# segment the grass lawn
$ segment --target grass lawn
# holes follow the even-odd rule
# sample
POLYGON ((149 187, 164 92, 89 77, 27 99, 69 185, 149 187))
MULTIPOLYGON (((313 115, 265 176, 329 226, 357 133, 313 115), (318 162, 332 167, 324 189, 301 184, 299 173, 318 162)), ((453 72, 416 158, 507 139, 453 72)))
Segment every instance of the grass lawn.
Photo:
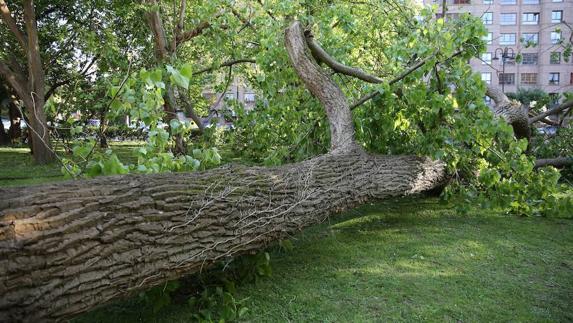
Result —
MULTIPOLYGON (((302 322, 437 321, 466 322, 482 321, 556 322, 573 321, 573 220, 503 216, 488 210, 475 210, 467 215, 459 215, 453 207, 439 204, 436 199, 404 199, 365 206, 332 218, 329 222, 312 227, 292 237, 293 249, 288 251, 271 248, 272 277, 260 279, 257 283, 243 284, 238 287, 236 299, 243 299, 248 311, 242 320, 254 322, 302 322)), ((81 322, 191 322, 192 310, 185 302, 174 303, 153 314, 149 307, 134 297, 85 314, 74 321, 81 322)), ((0 186, 19 185, 59 180, 63 178, 57 164, 42 166, 34 165, 27 149, 0 148, 0 186)), ((137 143, 113 144, 121 159, 129 159, 137 143)))
MULTIPOLYGON (((0 187, 7 186, 16 186, 38 184, 48 182, 52 182, 65 179, 61 171, 61 165, 56 162, 49 165, 40 166, 35 164, 28 148, 0 147, 0 187)), ((142 144, 138 142, 110 142, 110 146, 122 161, 126 162, 130 162, 135 159, 133 150, 139 147, 142 144)), ((59 156, 65 156, 64 151, 58 150, 59 156)))
MULTIPOLYGON (((438 204, 435 199, 397 201, 365 206, 334 218, 329 222, 311 228, 291 238, 295 249, 290 251, 272 250, 271 257, 273 276, 251 284, 244 284, 238 288, 237 299, 247 299, 244 303, 249 310, 242 321, 261 322, 340 322, 405 321, 488 322, 493 321, 544 322, 573 321, 573 220, 509 217, 482 211, 460 216, 452 208, 438 204)), ((193 313, 186 304, 172 304, 154 315, 137 300, 133 299, 108 306, 77 318, 77 322, 189 322, 193 313)))

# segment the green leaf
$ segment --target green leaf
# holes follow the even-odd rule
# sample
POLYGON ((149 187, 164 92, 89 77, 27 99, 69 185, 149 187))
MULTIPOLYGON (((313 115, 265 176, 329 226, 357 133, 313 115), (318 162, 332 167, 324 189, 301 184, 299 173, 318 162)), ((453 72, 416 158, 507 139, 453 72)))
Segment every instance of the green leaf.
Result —
POLYGON ((183 65, 180 70, 181 75, 190 79, 192 78, 192 65, 189 63, 187 63, 183 65))
POLYGON ((171 66, 167 66, 167 71, 171 74, 170 78, 172 82, 173 82, 177 85, 185 89, 188 89, 189 87, 190 78, 187 77, 183 75, 177 70, 175 69, 171 66))

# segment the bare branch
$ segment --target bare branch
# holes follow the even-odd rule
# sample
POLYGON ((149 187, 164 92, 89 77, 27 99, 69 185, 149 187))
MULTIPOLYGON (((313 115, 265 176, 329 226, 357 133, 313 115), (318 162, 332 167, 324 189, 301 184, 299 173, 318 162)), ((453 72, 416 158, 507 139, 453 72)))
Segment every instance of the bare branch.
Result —
POLYGON ((14 90, 18 96, 23 100, 27 100, 28 96, 27 91, 27 81, 24 75, 22 75, 10 68, 6 62, 0 60, 0 76, 2 76, 14 90))
POLYGON ((176 41, 177 45, 178 45, 185 42, 190 40, 200 35, 207 29, 211 27, 212 25, 210 21, 219 17, 224 14, 225 11, 223 8, 211 17, 209 21, 203 21, 198 24, 195 28, 184 32, 176 37, 176 41))
POLYGON ((184 27, 185 17, 186 4, 186 0, 181 0, 180 8, 179 13, 179 19, 177 24, 174 30, 172 43, 171 46, 171 50, 174 54, 175 53, 177 48, 177 37, 179 37, 184 27))
MULTIPOLYGON (((69 77, 69 78, 59 81, 51 85, 51 86, 48 90, 45 95, 45 100, 47 101, 55 92, 58 88, 71 82, 72 82, 73 78, 69 77)), ((99 55, 95 55, 89 63, 87 63, 82 67, 79 75, 81 76, 85 76, 88 74, 87 73, 99 57, 99 55)))
MULTIPOLYGON (((391 85, 398 82, 424 65, 435 55, 431 55, 415 64, 408 69, 403 72, 395 78, 389 81, 388 84, 391 85)), ((349 109, 353 110, 359 106, 370 100, 381 93, 377 91, 366 95, 362 97, 356 102, 351 105, 349 109)))
POLYGON ((552 109, 550 109, 536 116, 529 119, 529 124, 536 123, 534 122, 541 121, 547 117, 547 116, 556 114, 560 113, 560 112, 570 108, 573 107, 573 100, 571 100, 565 102, 558 106, 552 109))
POLYGON ((253 59, 235 59, 237 60, 232 60, 221 63, 220 65, 208 67, 194 72, 193 71, 193 75, 197 75, 217 69, 223 67, 234 66, 232 65, 243 63, 255 63, 257 62, 253 59))
MULTIPOLYGON (((270 10, 266 10, 266 12, 272 20, 276 21, 277 20, 275 16, 274 16, 270 10)), ((257 1, 262 8, 264 9, 264 5, 261 0, 257 0, 257 1)))
POLYGON ((340 63, 326 52, 314 39, 313 35, 309 31, 305 32, 305 36, 308 47, 309 47, 314 58, 321 62, 323 62, 335 71, 347 75, 352 76, 361 80, 371 83, 375 83, 379 84, 384 82, 383 80, 375 76, 369 74, 365 72, 358 68, 350 67, 340 63))

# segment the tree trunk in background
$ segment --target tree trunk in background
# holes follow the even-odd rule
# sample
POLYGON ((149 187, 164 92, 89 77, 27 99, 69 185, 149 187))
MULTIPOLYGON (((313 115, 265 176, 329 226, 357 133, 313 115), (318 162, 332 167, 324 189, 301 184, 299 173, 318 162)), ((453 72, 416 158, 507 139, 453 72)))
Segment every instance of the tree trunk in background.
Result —
POLYGON ((2 6, 2 18, 22 46, 22 50, 26 54, 27 68, 28 73, 27 77, 19 73, 18 70, 3 61, 0 61, 0 73, 6 80, 13 90, 24 103, 29 122, 28 126, 30 135, 31 144, 34 160, 39 164, 45 164, 55 160, 55 155, 50 145, 50 136, 44 109, 45 99, 45 77, 41 59, 35 11, 33 1, 29 0, 23 1, 25 33, 22 32, 12 16, 4 0, 0 0, 0 6, 2 6))
POLYGON ((205 127, 202 122, 200 118, 196 113, 190 98, 189 98, 187 94, 181 94, 180 97, 184 105, 185 109, 186 116, 190 117, 193 121, 198 127, 200 133, 204 133, 205 127))
MULTIPOLYGON (((2 123, 0 119, 0 145, 6 145, 10 143, 10 138, 4 127, 3 121, 2 123)), ((0 116, 1 114, 2 107, 0 103, 0 116)))
POLYGON ((41 59, 35 12, 34 5, 32 0, 28 0, 23 3, 24 11, 24 18, 27 34, 27 42, 28 48, 27 52, 28 70, 28 94, 25 100, 28 116, 31 142, 34 160, 39 164, 46 164, 55 160, 55 155, 50 146, 50 135, 47 123, 46 115, 44 109, 45 101, 44 97, 45 93, 45 77, 41 59))
POLYGON ((9 133, 10 141, 15 144, 16 139, 21 137, 22 135, 21 124, 22 116, 13 101, 10 101, 9 106, 8 104, 9 110, 9 116, 11 125, 10 126, 9 133))
POLYGON ((340 89, 309 56, 301 25, 296 21, 286 31, 287 50, 297 72, 312 93, 325 106, 333 140, 330 153, 300 163, 271 168, 259 167, 226 166, 205 172, 191 173, 119 176, 14 189, 0 189, 0 276, 0 321, 51 320, 70 317, 104 303, 197 271, 223 259, 258 250, 307 226, 324 220, 330 215, 369 201, 421 193, 444 185, 446 178, 445 165, 441 162, 414 156, 371 156, 354 143, 354 132, 349 106, 340 89))
MULTIPOLYGON (((156 7, 147 12, 147 18, 148 24, 152 32, 154 41, 155 57, 158 65, 162 65, 166 61, 168 61, 171 56, 169 49, 169 44, 158 8, 156 7)), ((166 86, 164 98, 165 103, 164 106, 165 115, 164 120, 167 125, 169 125, 171 120, 177 119, 177 102, 173 87, 169 82, 166 86)), ((176 135, 174 135, 175 141, 174 153, 179 154, 186 154, 186 144, 181 134, 176 135)), ((157 5, 156 0, 147 0, 150 5, 157 5)))

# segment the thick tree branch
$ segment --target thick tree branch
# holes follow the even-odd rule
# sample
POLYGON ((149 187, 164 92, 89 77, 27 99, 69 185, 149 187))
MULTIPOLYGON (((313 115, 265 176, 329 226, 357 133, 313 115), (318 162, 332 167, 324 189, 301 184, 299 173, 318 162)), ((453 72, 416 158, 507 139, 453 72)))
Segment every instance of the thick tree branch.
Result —
POLYGON ((525 138, 529 139, 531 136, 531 130, 529 126, 527 109, 523 107, 521 103, 515 100, 510 100, 501 89, 488 84, 486 90, 486 95, 493 99, 495 103, 495 108, 492 113, 497 117, 503 118, 506 122, 512 126, 516 138, 520 139, 525 138))
POLYGON ((313 35, 309 32, 305 32, 305 35, 308 47, 309 47, 314 58, 318 61, 324 63, 336 72, 351 76, 370 83, 383 83, 383 80, 375 76, 369 74, 358 68, 350 67, 340 63, 326 52, 314 39, 313 35))
POLYGON ((234 59, 236 60, 231 60, 224 62, 219 65, 209 67, 201 69, 197 71, 193 72, 193 75, 197 75, 212 71, 219 68, 224 67, 232 66, 237 64, 246 63, 256 63, 256 60, 252 59, 234 59))
POLYGON ((174 30, 173 35, 174 35, 171 44, 171 51, 176 54, 177 44, 177 37, 179 37, 184 27, 185 19, 186 4, 186 0, 181 0, 179 13, 179 17, 178 22, 174 30))
POLYGON ((486 95, 489 97, 495 102, 496 106, 500 106, 509 104, 510 102, 509 98, 506 95, 500 88, 488 84, 486 90, 486 95))
POLYGON ((561 168, 571 166, 573 165, 573 157, 556 157, 558 158, 538 159, 536 160, 534 168, 538 168, 546 166, 552 166, 557 168, 561 168))
POLYGON ((187 114, 193 121, 198 127, 200 133, 203 133, 205 128, 200 118, 197 114, 190 99, 186 93, 181 94, 180 92, 180 98, 184 105, 185 109, 185 111, 187 114))
POLYGON ((28 44, 26 38, 24 34, 18 27, 5 1, 4 0, 0 0, 0 11, 2 19, 16 38, 24 51, 27 51, 28 44))
POLYGON ((156 0, 148 0, 148 3, 153 6, 152 10, 147 11, 146 15, 148 22, 148 24, 153 34, 153 38, 155 45, 155 55, 158 62, 162 62, 164 60, 168 57, 168 43, 166 37, 165 31, 162 20, 159 13, 156 0))
POLYGON ((544 119, 548 116, 560 113, 560 112, 570 108, 573 107, 573 100, 572 100, 565 102, 558 106, 552 109, 546 111, 536 116, 529 119, 529 123, 531 124, 544 119))
POLYGON ((225 13, 225 9, 222 9, 216 13, 211 17, 209 21, 203 21, 198 24, 194 29, 188 30, 176 36, 176 40, 177 46, 196 37, 202 34, 204 31, 212 26, 211 21, 219 17, 225 13))
POLYGON ((297 73, 311 93, 321 102, 325 109, 330 124, 331 140, 331 152, 346 152, 356 148, 354 140, 354 130, 351 112, 348 106, 347 99, 341 90, 317 64, 312 57, 305 38, 302 27, 300 22, 295 21, 286 29, 285 36, 285 41, 290 60, 297 73))
POLYGON ((27 80, 24 76, 10 68, 6 62, 0 60, 0 76, 5 79, 12 88, 16 93, 18 97, 25 101, 25 103, 29 103, 30 100, 26 101, 28 97, 27 90, 27 80))

